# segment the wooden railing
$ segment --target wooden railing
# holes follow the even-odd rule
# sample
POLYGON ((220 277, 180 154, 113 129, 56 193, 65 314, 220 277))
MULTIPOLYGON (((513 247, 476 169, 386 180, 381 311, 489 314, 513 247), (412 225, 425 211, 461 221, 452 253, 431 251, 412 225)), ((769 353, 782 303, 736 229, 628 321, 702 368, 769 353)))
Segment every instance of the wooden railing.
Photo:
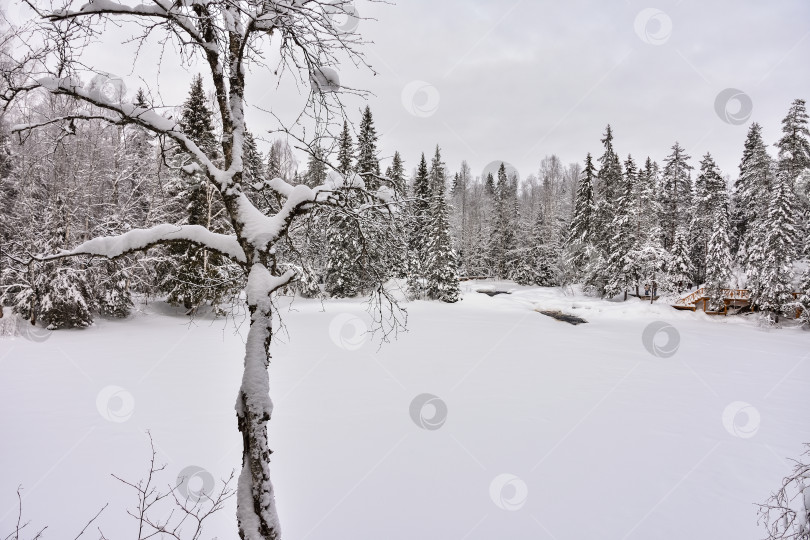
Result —
POLYGON ((705 291, 703 287, 676 301, 676 305, 681 305, 686 306, 694 303, 701 298, 705 297, 705 291))
POLYGON ((751 291, 746 289, 722 289, 724 299, 741 300, 750 300, 751 295, 751 291))
MULTIPOLYGON (((744 289, 721 289, 723 298, 726 300, 750 300, 751 294, 750 290, 744 289)), ((706 297, 705 287, 702 287, 675 302, 678 305, 687 306, 693 304, 699 300, 706 297)))

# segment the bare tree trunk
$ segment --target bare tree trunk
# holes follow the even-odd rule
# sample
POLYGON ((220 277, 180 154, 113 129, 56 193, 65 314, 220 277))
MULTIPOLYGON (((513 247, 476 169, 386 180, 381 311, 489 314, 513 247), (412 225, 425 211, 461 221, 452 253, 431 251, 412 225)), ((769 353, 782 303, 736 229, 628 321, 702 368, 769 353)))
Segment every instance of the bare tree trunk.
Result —
POLYGON ((263 265, 255 264, 248 279, 248 305, 251 315, 251 321, 247 339, 243 379, 236 405, 238 426, 243 438, 243 468, 238 480, 237 497, 237 514, 240 539, 245 540, 278 540, 281 536, 273 488, 269 473, 270 451, 266 429, 272 413, 272 403, 269 396, 269 348, 272 337, 272 307, 270 296, 272 290, 270 273, 263 265))

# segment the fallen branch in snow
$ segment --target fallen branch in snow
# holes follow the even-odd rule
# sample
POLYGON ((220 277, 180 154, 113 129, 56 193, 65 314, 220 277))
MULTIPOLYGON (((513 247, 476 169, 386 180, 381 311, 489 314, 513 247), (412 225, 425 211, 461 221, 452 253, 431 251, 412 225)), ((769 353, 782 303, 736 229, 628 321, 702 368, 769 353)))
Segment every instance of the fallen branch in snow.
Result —
POLYGON ((547 310, 535 309, 535 311, 547 316, 563 322, 566 322, 573 325, 583 324, 589 322, 581 318, 573 315, 567 314, 558 310, 547 310))
POLYGON ((511 294, 511 293, 507 291, 489 290, 477 290, 476 292, 492 297, 502 294, 507 294, 505 295, 511 294))

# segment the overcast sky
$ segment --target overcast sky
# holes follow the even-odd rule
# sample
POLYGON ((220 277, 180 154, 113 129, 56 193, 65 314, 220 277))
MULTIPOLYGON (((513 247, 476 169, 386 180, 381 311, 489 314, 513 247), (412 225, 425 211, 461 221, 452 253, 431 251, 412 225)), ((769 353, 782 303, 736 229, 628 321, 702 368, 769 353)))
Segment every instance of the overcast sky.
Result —
MULTIPOLYGON (((601 154, 600 138, 608 122, 614 127, 616 148, 623 160, 630 152, 639 163, 648 155, 661 162, 676 139, 689 151, 697 168, 700 156, 710 150, 724 172, 735 179, 747 128, 753 120, 763 124, 767 144, 779 138, 780 121, 794 98, 810 99, 810 2, 806 0, 698 0, 664 1, 654 5, 634 0, 401 0, 395 6, 356 1, 359 14, 376 20, 361 20, 357 31, 372 42, 364 49, 377 74, 349 69, 342 73, 342 83, 368 90, 384 158, 399 149, 410 171, 422 151, 429 153, 438 143, 452 172, 466 158, 477 175, 490 161, 503 160, 514 164, 523 177, 536 171, 543 156, 555 153, 565 162, 582 161, 586 153, 601 154), (717 97, 728 88, 743 92, 739 99, 721 99, 718 114, 717 97)), ((259 88, 250 93, 251 102, 290 118, 300 106, 297 90, 287 85, 276 91, 272 79, 261 74, 259 88)), ((162 83, 164 98, 183 100, 188 74, 164 69, 162 83)), ((121 71, 117 48, 110 46, 99 55, 98 66, 121 71)), ((270 116, 257 114, 249 120, 255 132, 272 127, 270 116)), ((364 104, 349 98, 348 107, 357 110, 364 104)))

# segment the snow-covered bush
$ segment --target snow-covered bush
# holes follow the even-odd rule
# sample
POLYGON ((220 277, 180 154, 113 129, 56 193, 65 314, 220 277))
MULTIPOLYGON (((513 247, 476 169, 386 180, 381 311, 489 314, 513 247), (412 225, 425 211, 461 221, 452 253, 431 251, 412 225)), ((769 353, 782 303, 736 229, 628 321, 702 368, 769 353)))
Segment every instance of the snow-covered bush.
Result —
POLYGON ((123 269, 115 269, 109 273, 107 278, 102 284, 101 289, 97 295, 97 301, 99 312, 104 315, 119 318, 125 318, 130 314, 133 307, 132 295, 129 286, 129 277, 123 269))
POLYGON ((41 274, 37 281, 38 303, 38 319, 47 327, 51 329, 82 327, 90 326, 93 322, 91 296, 82 273, 72 268, 65 267, 56 269, 52 274, 41 274))

